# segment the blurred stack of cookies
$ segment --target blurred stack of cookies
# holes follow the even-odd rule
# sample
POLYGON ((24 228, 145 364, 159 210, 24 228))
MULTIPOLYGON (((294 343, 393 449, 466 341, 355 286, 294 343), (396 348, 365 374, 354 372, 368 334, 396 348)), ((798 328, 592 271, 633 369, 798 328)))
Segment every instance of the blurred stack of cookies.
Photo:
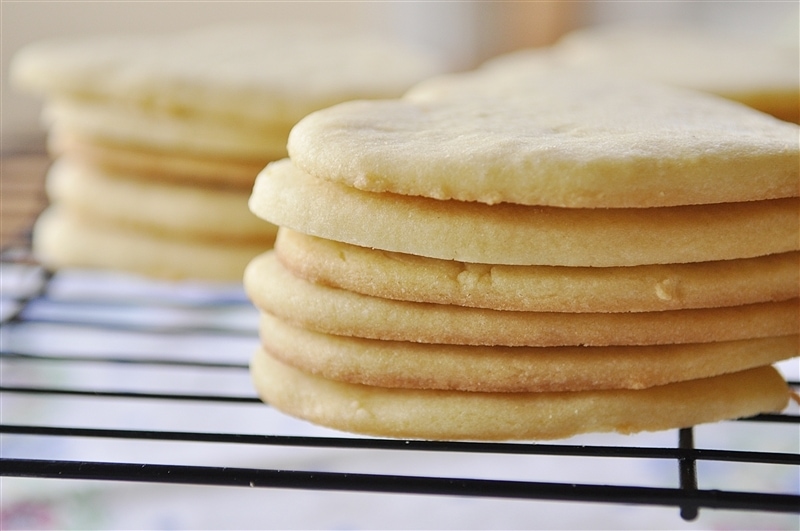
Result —
POLYGON ((780 410, 788 403, 788 388, 772 363, 797 356, 799 328, 798 127, 716 96, 562 66, 541 69, 490 68, 423 81, 400 99, 349 102, 312 113, 293 128, 288 142, 289 158, 269 164, 258 177, 249 204, 255 214, 280 227, 274 249, 252 260, 245 273, 245 290, 261 312, 261 347, 252 360, 252 378, 263 400, 292 415, 336 429, 380 436, 431 439, 554 439, 586 432, 662 430, 780 410))
POLYGON ((246 263, 274 241, 276 227, 253 216, 246 206, 256 175, 268 162, 285 157, 289 129, 309 112, 351 99, 396 97, 414 83, 438 71, 433 59, 382 38, 319 26, 286 24, 253 24, 207 28, 165 35, 120 35, 35 43, 20 51, 12 64, 12 76, 18 87, 43 96, 50 151, 55 160, 48 177, 48 192, 52 205, 36 223, 33 242, 36 255, 51 268, 76 266, 120 269, 164 278, 239 281, 246 263))
POLYGON ((800 124, 800 45, 796 37, 784 38, 779 35, 760 37, 705 27, 641 24, 628 23, 593 26, 574 30, 549 47, 523 50, 498 57, 486 63, 483 68, 534 68, 543 60, 601 72, 634 77, 710 93, 738 102, 786 121, 800 124))

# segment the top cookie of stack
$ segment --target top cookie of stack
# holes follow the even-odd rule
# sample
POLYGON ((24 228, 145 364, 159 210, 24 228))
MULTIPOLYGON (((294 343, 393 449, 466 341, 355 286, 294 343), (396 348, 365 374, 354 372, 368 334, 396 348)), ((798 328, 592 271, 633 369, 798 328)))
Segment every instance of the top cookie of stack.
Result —
POLYGON ((268 162, 285 157, 288 132, 299 119, 313 111, 350 99, 394 97, 438 69, 433 59, 382 38, 314 25, 249 24, 206 28, 163 35, 118 35, 35 43, 21 50, 13 60, 12 77, 17 86, 45 97, 44 118, 49 129, 49 148, 58 161, 49 175, 48 190, 54 206, 36 225, 34 247, 43 260, 54 267, 74 265, 116 267, 159 276, 239 280, 245 263, 274 239, 276 228, 252 216, 245 206, 256 175, 268 162))
POLYGON ((262 312, 261 351, 253 358, 253 379, 263 399, 296 416, 340 429, 383 436, 443 439, 549 439, 590 431, 630 432, 681 427, 782 409, 789 398, 785 382, 769 364, 797 355, 799 322, 798 127, 719 97, 561 66, 547 69, 485 69, 423 81, 401 99, 344 103, 309 115, 293 128, 288 143, 290 158, 270 164, 258 177, 249 203, 253 213, 280 226, 275 248, 252 261, 245 272, 245 289, 262 312))

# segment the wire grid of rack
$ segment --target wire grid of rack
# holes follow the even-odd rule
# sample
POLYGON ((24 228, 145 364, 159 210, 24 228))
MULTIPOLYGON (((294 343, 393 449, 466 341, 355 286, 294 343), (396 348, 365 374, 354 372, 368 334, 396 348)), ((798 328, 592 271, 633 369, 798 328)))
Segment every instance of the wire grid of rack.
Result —
MULTIPOLYGON (((295 423, 258 401, 247 378, 248 358, 257 343, 257 316, 239 288, 212 289, 143 284, 137 279, 121 293, 118 278, 105 279, 96 273, 48 273, 30 257, 30 232, 22 232, 4 243, 1 274, 3 303, 0 328, 1 476, 63 482, 67 479, 159 484, 237 487, 268 487, 292 490, 411 494, 442 498, 541 500, 625 507, 633 506, 675 508, 687 524, 709 509, 789 516, 789 527, 800 510, 797 404, 788 412, 722 423, 723 435, 709 435, 703 426, 660 434, 656 439, 643 436, 579 439, 545 444, 410 441, 357 437, 295 423), (344 466, 328 466, 313 458, 307 463, 294 457, 306 451, 347 452, 344 466), (642 469, 655 468, 656 481, 643 478, 642 469), (587 476, 566 472, 577 469, 598 472, 587 476), (163 421, 153 411, 171 411, 163 421), (744 466, 744 472, 728 472, 729 467, 744 466), (450 468, 437 465, 456 459, 450 468), (371 466, 359 465, 368 455, 371 466), (415 464, 416 455, 427 456, 415 464)), ((799 381, 789 381, 797 391, 799 381)))
MULTIPOLYGON (((785 513, 800 513, 800 495, 796 492, 765 492, 720 488, 706 489, 698 487, 698 463, 707 462, 798 467, 800 459, 797 453, 696 447, 693 428, 675 431, 674 446, 468 443, 392 440, 330 435, 263 434, 256 432, 176 430, 143 426, 133 428, 5 422, 14 415, 5 410, 1 433, 32 438, 59 438, 137 441, 161 441, 291 448, 315 448, 384 451, 388 459, 410 452, 537 456, 553 459, 577 456, 588 460, 587 468, 595 461, 620 459, 655 460, 672 463, 679 479, 676 486, 623 485, 510 479, 471 478, 467 469, 461 478, 402 474, 248 467, 208 464, 177 464, 95 459, 67 460, 45 455, 33 457, 2 456, 2 475, 7 476, 251 487, 353 491, 592 502, 676 507, 685 520, 693 520, 702 508, 785 513)), ((32 261, 25 250, 13 249, 3 253, 5 291, 10 280, 27 285, 12 300, 17 304, 4 315, 4 334, 28 327, 79 327, 90 334, 113 330, 134 334, 173 336, 184 333, 238 336, 245 342, 256 341, 256 330, 215 327, 207 321, 165 324, 149 318, 143 322, 125 317, 123 322, 108 318, 109 314, 145 307, 144 316, 157 313, 158 306, 176 305, 175 300, 98 300, 75 293, 54 296, 50 292, 59 275, 52 276, 32 261), (81 315, 87 306, 101 304, 100 313, 81 315), (8 267, 18 268, 14 275, 9 274, 8 267)), ((69 367, 111 365, 128 370, 133 366, 159 371, 180 367, 215 373, 226 372, 247 373, 246 359, 226 363, 224 353, 209 360, 152 351, 133 354, 83 354, 79 345, 62 346, 43 351, 17 349, 12 341, 4 340, 2 354, 4 373, 32 372, 55 365, 57 372, 69 367)), ((238 393, 159 391, 85 387, 19 382, 4 376, 2 396, 24 395, 44 402, 82 399, 84 403, 103 400, 207 404, 216 403, 231 407, 265 407, 245 385, 238 393)), ((784 436, 768 434, 779 425, 797 430, 798 414, 784 413, 735 421, 778 440, 784 436)), ((182 301, 193 309, 223 307, 246 311, 247 300, 226 295, 219 300, 182 301)))

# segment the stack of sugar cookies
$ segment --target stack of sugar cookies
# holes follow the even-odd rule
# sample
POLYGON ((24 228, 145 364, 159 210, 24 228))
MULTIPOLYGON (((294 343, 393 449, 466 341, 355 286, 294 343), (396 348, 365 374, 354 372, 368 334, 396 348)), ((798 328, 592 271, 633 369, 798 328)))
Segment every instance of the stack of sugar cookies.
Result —
POLYGON ((669 429, 781 410, 790 398, 787 384, 772 364, 798 355, 799 327, 798 126, 708 94, 561 67, 523 71, 489 69, 429 79, 410 90, 403 98, 343 103, 307 116, 289 134, 289 158, 269 164, 258 177, 250 201, 251 211, 280 227, 275 247, 251 261, 245 272, 245 290, 261 313, 261 347, 251 362, 253 381, 262 399, 288 414, 336 429, 377 436, 456 440, 545 440, 589 432, 633 432, 669 429))
POLYGON ((569 32, 551 47, 524 50, 500 56, 486 63, 484 68, 532 68, 547 55, 547 60, 584 68, 642 78, 710 93, 739 102, 786 121, 800 123, 800 47, 796 38, 782 40, 776 37, 759 38, 706 28, 678 27, 666 25, 625 24, 593 26, 569 32))
POLYGON ((253 24, 206 28, 164 35, 120 35, 35 43, 20 51, 12 63, 12 76, 18 87, 44 96, 49 147, 56 160, 48 176, 48 194, 52 204, 34 228, 34 251, 45 264, 54 268, 77 266, 121 269, 159 277, 240 281, 246 263, 273 243, 277 228, 255 217, 246 206, 256 175, 267 163, 285 157, 287 137, 292 126, 309 112, 351 99, 395 97, 439 68, 432 58, 382 38, 319 26, 253 24))

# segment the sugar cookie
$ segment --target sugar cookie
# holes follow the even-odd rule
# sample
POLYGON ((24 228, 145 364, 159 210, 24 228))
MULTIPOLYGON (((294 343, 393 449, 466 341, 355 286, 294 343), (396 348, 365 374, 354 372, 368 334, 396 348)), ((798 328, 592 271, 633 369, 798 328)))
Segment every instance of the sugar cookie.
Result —
POLYGON ((268 238, 263 241, 235 242, 216 240, 172 237, 128 227, 123 227, 84 217, 55 205, 48 208, 36 221, 33 233, 33 251, 42 264, 51 269, 72 268, 97 268, 117 270, 168 280, 199 280, 221 282, 240 282, 242 273, 249 261, 272 243, 268 238))
POLYGON ((224 239, 235 242, 266 242, 274 240, 278 228, 258 218, 247 209, 248 193, 240 190, 216 187, 184 186, 170 183, 144 180, 124 174, 105 173, 99 168, 83 165, 61 158, 54 163, 48 172, 46 185, 50 201, 103 222, 139 228, 174 237, 186 236, 203 239, 224 239))
POLYGON ((252 189, 254 178, 266 164, 262 161, 243 161, 239 159, 204 156, 200 154, 187 155, 163 150, 149 149, 116 143, 105 139, 93 137, 71 131, 55 128, 48 134, 48 150, 54 159, 62 157, 112 173, 120 173, 139 176, 143 181, 157 181, 181 183, 193 185, 220 185, 244 190, 249 194, 252 189))
POLYGON ((737 259, 800 250, 800 200, 793 198, 774 200, 645 209, 572 209, 517 205, 505 203, 495 205, 451 200, 445 201, 395 194, 366 192, 311 176, 295 167, 288 158, 268 165, 257 179, 248 205, 255 214, 271 223, 311 235, 361 246, 448 260, 489 264, 611 267, 737 259))
MULTIPOLYGON (((788 121, 798 122, 800 99, 800 57, 798 44, 782 44, 771 38, 754 39, 727 32, 679 27, 628 24, 624 25, 600 25, 573 31, 561 38, 551 49, 561 60, 574 65, 641 77, 657 81, 712 93, 744 104, 788 121)), ((515 58, 511 57, 500 57, 495 62, 502 63, 515 58)), ((524 65, 512 65, 517 69, 524 65)))
POLYGON ((587 432, 613 432, 630 433, 687 427, 699 424, 781 410, 788 402, 788 387, 778 371, 768 366, 711 378, 681 382, 642 390, 614 390, 555 393, 485 393, 431 390, 392 389, 337 382, 308 374, 278 362, 262 351, 258 351, 251 360, 251 373, 255 387, 263 400, 283 412, 330 428, 383 437, 443 440, 543 440, 563 438, 587 432))
POLYGON ((410 90, 403 99, 347 102, 307 115, 290 131, 288 153, 297 167, 318 178, 341 183, 363 190, 494 204, 502 202, 575 208, 638 208, 749 201, 798 196, 799 126, 781 121, 722 98, 637 80, 600 75, 576 69, 562 69, 505 74, 502 78, 479 72, 449 75, 454 89, 445 96, 428 93, 425 81, 410 90))
POLYGON ((789 299, 800 297, 800 257, 796 251, 741 260, 604 268, 537 266, 510 266, 467 263, 371 249, 302 234, 284 227, 279 231, 275 244, 276 256, 293 275, 311 282, 382 298, 517 311, 592 312, 624 312, 728 306, 789 299))
POLYGON ((409 86, 442 69, 431 56, 383 37, 322 25, 245 23, 213 26, 161 34, 128 34, 104 35, 36 42, 19 51, 12 62, 11 73, 16 85, 32 92, 61 95, 91 101, 118 101, 122 106, 146 108, 158 113, 185 116, 208 116, 221 121, 290 126, 309 112, 346 100, 363 97, 381 98, 395 97, 409 86))
POLYGON ((523 346, 577 346, 642 345, 723 341, 793 334, 800 330, 800 305, 797 300, 719 308, 629 313, 574 313, 502 311, 455 306, 389 300, 309 283, 293 276, 281 266, 272 250, 253 259, 245 269, 244 286, 247 294, 257 307, 295 325, 326 333, 377 339, 449 344, 523 346))
POLYGON ((511 347, 448 345, 376 340, 326 334, 291 325, 267 313, 262 312, 259 326, 262 348, 284 363, 331 380, 390 388, 437 389, 482 392, 542 392, 608 389, 641 389, 685 380, 709 377, 771 364, 798 355, 798 335, 710 343, 607 347, 511 347))

